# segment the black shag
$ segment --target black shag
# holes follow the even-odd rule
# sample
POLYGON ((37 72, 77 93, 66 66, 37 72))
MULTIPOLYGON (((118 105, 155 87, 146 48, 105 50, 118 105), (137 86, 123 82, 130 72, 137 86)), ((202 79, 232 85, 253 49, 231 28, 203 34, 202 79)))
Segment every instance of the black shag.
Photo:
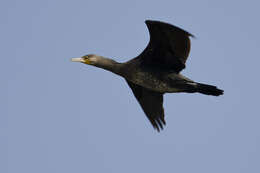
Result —
POLYGON ((92 54, 86 55, 80 58, 72 58, 72 61, 80 62, 98 67, 112 72, 123 77, 125 79, 142 108, 145 114, 155 129, 159 131, 163 129, 163 127, 166 123, 164 118, 163 99, 163 94, 168 93, 175 93, 179 92, 192 93, 200 93, 215 96, 223 95, 223 90, 219 89, 215 86, 195 82, 179 73, 185 68, 185 63, 188 57, 190 50, 190 37, 194 37, 192 34, 180 28, 164 22, 147 20, 146 22, 150 35, 150 40, 148 45, 140 55, 133 59, 124 63, 119 63, 111 59, 92 54))

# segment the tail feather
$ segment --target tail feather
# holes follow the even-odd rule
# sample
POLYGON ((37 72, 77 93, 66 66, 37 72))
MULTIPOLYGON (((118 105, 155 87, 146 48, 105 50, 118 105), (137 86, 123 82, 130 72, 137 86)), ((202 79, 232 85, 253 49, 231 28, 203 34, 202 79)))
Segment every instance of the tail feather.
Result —
POLYGON ((197 83, 197 92, 208 95, 218 96, 223 94, 224 92, 223 90, 219 89, 215 86, 205 84, 199 83, 197 83))

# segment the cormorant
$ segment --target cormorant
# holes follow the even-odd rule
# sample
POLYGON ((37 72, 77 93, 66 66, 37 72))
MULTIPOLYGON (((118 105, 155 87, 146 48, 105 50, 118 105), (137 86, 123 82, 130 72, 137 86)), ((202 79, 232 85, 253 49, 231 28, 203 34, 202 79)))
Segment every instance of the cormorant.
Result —
POLYGON ((146 20, 145 22, 148 28, 150 35, 150 40, 148 45, 140 55, 124 63, 119 63, 111 59, 92 54, 86 55, 80 58, 72 58, 72 61, 76 62, 80 62, 98 67, 112 72, 123 77, 125 79, 142 108, 145 114, 155 129, 159 131, 163 129, 163 125, 165 125, 163 102, 163 94, 168 93, 175 93, 179 92, 192 93, 200 93, 215 96, 223 95, 223 90, 219 89, 215 86, 195 82, 179 73, 185 68, 185 63, 188 57, 190 50, 190 37, 194 37, 192 34, 180 28, 167 23, 158 21, 146 20))

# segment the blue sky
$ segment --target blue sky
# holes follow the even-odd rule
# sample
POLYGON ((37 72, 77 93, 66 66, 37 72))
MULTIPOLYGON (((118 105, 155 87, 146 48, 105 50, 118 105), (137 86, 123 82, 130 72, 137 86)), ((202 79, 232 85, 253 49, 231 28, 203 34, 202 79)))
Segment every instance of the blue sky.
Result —
POLYGON ((79 0, 71 1, 55 1, 9 0, 0 2, 0 29, 1 63, 0 74, 2 82, 0 102, 2 106, 0 120, 0 172, 16 173, 93 172, 105 172, 109 173, 124 172, 137 172, 220 173, 260 173, 260 155, 259 80, 259 42, 260 38, 259 1, 228 1, 224 0, 214 1, 199 0, 195 1, 147 1, 118 1, 88 1, 79 0), (147 19, 160 20, 174 24, 194 34, 198 38, 192 40, 191 54, 187 62, 187 68, 181 73, 196 81, 215 85, 225 90, 224 96, 218 97, 205 96, 200 94, 165 94, 164 101, 167 125, 164 131, 157 133, 151 126, 124 80, 120 77, 106 71, 78 63, 71 63, 70 58, 92 53, 112 58, 120 62, 126 61, 138 55, 146 46, 149 40, 148 30, 143 22, 147 19))

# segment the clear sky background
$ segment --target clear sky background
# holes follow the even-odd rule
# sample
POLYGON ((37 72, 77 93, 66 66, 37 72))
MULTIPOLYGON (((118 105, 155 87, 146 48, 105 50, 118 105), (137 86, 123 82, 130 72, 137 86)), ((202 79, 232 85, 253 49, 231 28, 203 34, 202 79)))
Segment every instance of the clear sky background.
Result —
POLYGON ((191 1, 183 0, 179 1, 171 0, 166 1, 136 0, 127 1, 117 0, 102 1, 78 0, 69 1, 59 0, 46 0, 42 1, 32 0, 5 0, 0 2, 0 44, 1 50, 0 77, 1 81, 0 114, 0 173, 69 173, 73 172, 82 173, 123 173, 143 172, 156 173, 160 172, 197 173, 260 173, 260 153, 259 68, 260 62, 259 58, 260 22, 259 1, 225 0, 211 1, 201 0, 191 1), (113 58, 121 63, 139 55, 146 46, 149 40, 148 30, 143 22, 147 19, 160 20, 178 25, 198 37, 192 40, 191 54, 187 62, 187 68, 182 73, 192 79, 201 82, 216 85, 226 91, 222 97, 207 96, 199 94, 166 94, 164 103, 167 125, 161 133, 157 133, 148 121, 123 78, 106 71, 82 64, 70 62, 70 58, 93 53, 113 58))

